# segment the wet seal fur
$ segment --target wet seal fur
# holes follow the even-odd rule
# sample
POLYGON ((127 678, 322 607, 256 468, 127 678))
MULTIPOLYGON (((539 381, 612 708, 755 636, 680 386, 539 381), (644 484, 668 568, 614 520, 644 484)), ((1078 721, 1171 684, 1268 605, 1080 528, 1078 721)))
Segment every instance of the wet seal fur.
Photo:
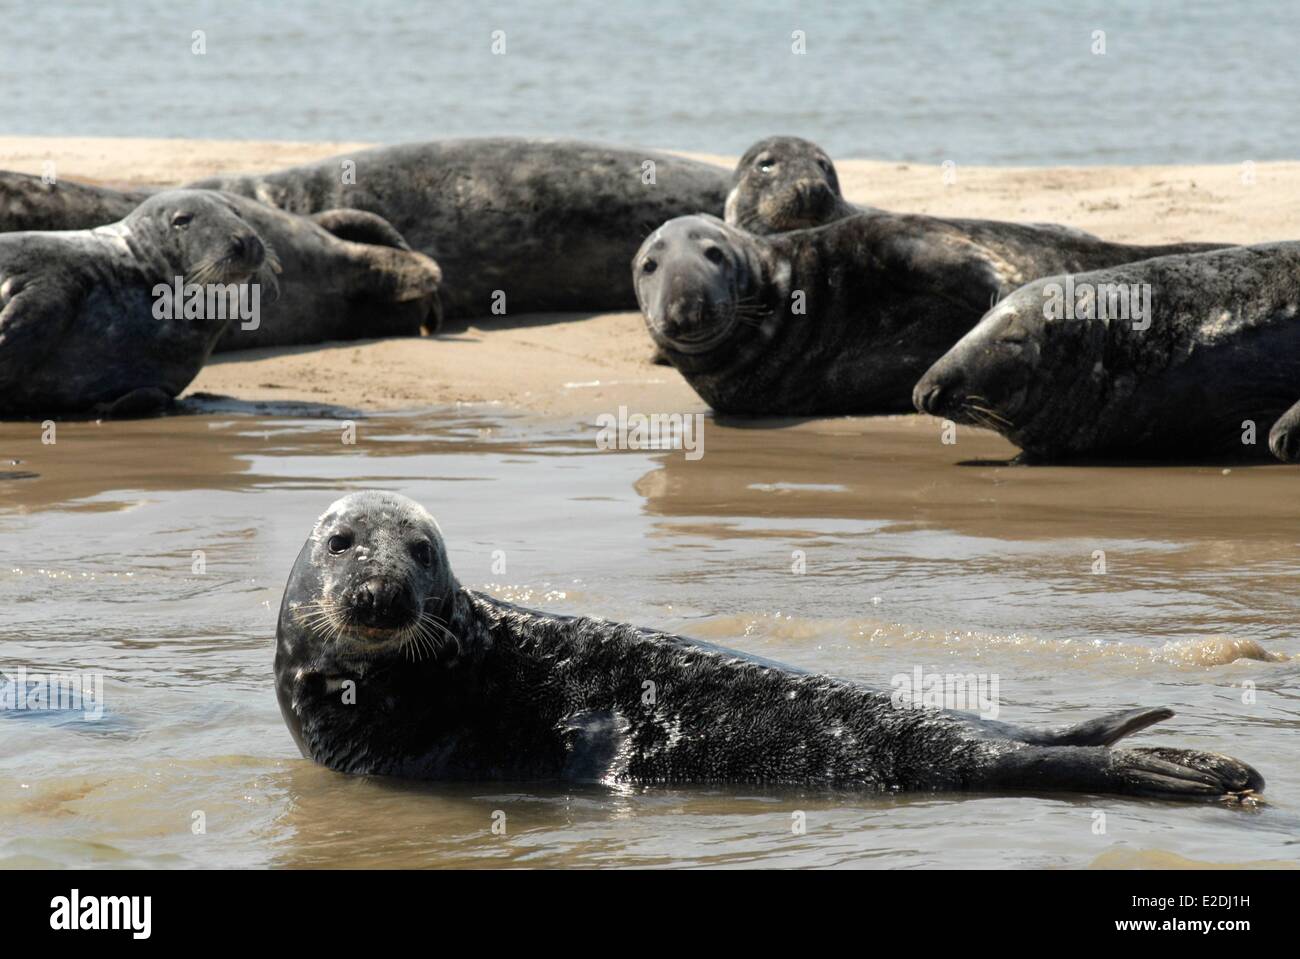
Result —
MULTIPOLYGON (((836 169, 828 154, 813 142, 798 137, 776 136, 761 140, 749 148, 736 165, 724 209, 724 218, 727 223, 761 236, 820 226, 855 215, 887 212, 874 207, 853 204, 843 198, 836 169)), ((1036 228, 1079 237, 1096 237, 1082 230, 1061 224, 1031 223, 1036 228)), ((946 220, 960 228, 989 221, 958 219, 946 220)))
POLYGON ((371 491, 349 495, 332 504, 316 524, 289 576, 279 617, 275 663, 277 697, 285 720, 304 756, 341 772, 428 779, 529 780, 643 784, 727 783, 865 790, 1071 791, 1203 800, 1247 798, 1265 785, 1258 771, 1228 756, 1172 748, 1110 749, 1119 738, 1172 716, 1170 709, 1132 709, 1058 731, 1032 731, 940 710, 898 708, 886 693, 670 634, 584 617, 560 616, 513 606, 461 586, 450 568, 439 526, 421 506, 395 493, 371 491), (654 702, 644 701, 645 681, 655 682, 654 702))
POLYGON ((1098 268, 1159 255, 1220 248, 1212 244, 1124 245, 1027 225, 989 221, 952 221, 917 215, 874 213, 849 217, 818 228, 760 237, 708 216, 683 217, 667 222, 647 239, 632 264, 637 295, 651 338, 699 395, 718 412, 748 415, 813 415, 883 413, 910 410, 914 382, 1003 296, 1036 277, 1098 268))
POLYGON ((645 237, 665 219, 691 212, 721 213, 729 174, 719 167, 654 151, 631 150, 578 141, 501 137, 457 139, 381 147, 267 174, 208 178, 190 186, 235 192, 304 216, 343 206, 368 211, 388 220, 413 248, 437 260, 446 275, 440 298, 448 319, 492 315, 498 289, 506 294, 506 312, 631 309, 636 299, 625 266, 645 237), (343 162, 355 162, 355 183, 343 183, 343 162), (655 183, 643 183, 644 163, 653 160, 655 183))
POLYGON ((1141 325, 1123 319, 1077 318, 1047 318, 1044 305, 1066 278, 1047 278, 1026 286, 1002 301, 925 374, 915 387, 914 404, 922 411, 999 431, 1034 459, 1106 458, 1171 459, 1213 458, 1250 459, 1268 456, 1265 439, 1283 454, 1294 417, 1279 419, 1300 393, 1300 243, 1284 242, 1184 256, 1169 256, 1071 277, 1075 288, 1093 290, 1150 288, 1151 315, 1141 325))
POLYGON ((236 196, 185 190, 154 194, 119 222, 91 230, 0 234, 0 413, 23 416, 89 413, 117 416, 143 415, 165 409, 195 376, 215 347, 252 347, 363 335, 414 334, 435 309, 438 271, 435 263, 411 251, 350 243, 305 220, 236 196), (257 281, 262 308, 257 329, 241 330, 239 321, 214 317, 155 319, 156 286, 172 287, 178 275, 188 283, 244 285, 257 281))

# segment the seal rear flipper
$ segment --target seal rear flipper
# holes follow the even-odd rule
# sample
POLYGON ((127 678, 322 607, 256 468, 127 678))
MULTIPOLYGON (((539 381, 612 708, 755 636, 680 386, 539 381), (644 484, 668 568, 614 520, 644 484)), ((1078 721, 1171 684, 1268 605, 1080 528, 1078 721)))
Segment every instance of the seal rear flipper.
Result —
POLYGON ((399 231, 387 220, 373 213, 357 209, 337 208, 314 214, 309 218, 337 238, 353 242, 383 246, 410 252, 411 248, 399 231))
POLYGON ((1244 800, 1264 790, 1264 779, 1256 770, 1239 760, 1217 754, 1163 747, 1114 750, 1103 747, 1048 747, 1030 746, 1002 753, 970 786, 985 790, 1071 792, 1138 796, 1178 800, 1244 800))
POLYGON ((1151 709, 1141 708, 1114 713, 1059 730, 1043 732, 1029 732, 1022 737, 1022 741, 1041 746, 1109 746, 1124 737, 1175 715, 1172 709, 1161 707, 1151 709))

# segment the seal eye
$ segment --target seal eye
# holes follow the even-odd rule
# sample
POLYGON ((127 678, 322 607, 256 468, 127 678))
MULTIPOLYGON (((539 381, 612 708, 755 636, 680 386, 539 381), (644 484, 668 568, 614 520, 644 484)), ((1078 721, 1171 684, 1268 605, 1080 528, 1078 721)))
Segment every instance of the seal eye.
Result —
POLYGON ((189 225, 193 218, 193 213, 179 212, 172 217, 171 226, 176 229, 184 229, 189 225))
POLYGON ((643 273, 648 274, 653 274, 657 268, 657 262, 653 259, 646 259, 643 264, 642 269, 643 273))
POLYGON ((425 567, 431 566, 433 561, 433 552, 429 542, 421 541, 411 545, 410 550, 412 555, 419 564, 425 567))
POLYGON ((349 549, 353 543, 353 538, 351 534, 334 534, 327 540, 327 547, 330 553, 337 555, 342 553, 349 549))
POLYGON ((716 264, 722 264, 725 258, 721 249, 716 246, 711 246, 705 249, 704 255, 707 259, 716 264))
POLYGON ((823 172, 829 174, 831 171, 831 164, 826 158, 819 158, 817 162, 823 172))
POLYGON ((760 172, 767 173, 771 173, 775 167, 775 161, 770 158, 760 158, 757 165, 760 172))

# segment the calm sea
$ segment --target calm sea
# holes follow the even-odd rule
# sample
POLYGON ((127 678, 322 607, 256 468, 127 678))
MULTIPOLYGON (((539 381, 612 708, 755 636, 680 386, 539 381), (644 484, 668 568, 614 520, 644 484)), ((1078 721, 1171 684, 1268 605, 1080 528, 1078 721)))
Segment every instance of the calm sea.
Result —
POLYGON ((1295 38, 1300 32, 1300 6, 1288 3, 1072 2, 991 0, 963 4, 910 0, 857 4, 770 2, 707 4, 695 0, 411 3, 401 0, 268 4, 247 0, 197 3, 172 0, 62 1, 14 10, 0 33, 0 134, 391 141, 482 134, 574 135, 622 143, 734 154, 761 136, 785 131, 815 139, 837 156, 974 164, 1226 163, 1294 157, 1295 38), (793 52, 799 30, 805 53, 793 52), (194 52, 200 30, 205 53, 194 52))

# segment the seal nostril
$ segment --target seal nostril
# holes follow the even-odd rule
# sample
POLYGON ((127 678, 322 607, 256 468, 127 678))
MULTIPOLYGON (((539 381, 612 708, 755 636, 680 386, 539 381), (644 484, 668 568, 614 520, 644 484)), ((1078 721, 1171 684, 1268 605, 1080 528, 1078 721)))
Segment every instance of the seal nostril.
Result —
POLYGON ((944 389, 943 384, 933 383, 927 383, 923 381, 917 385, 913 397, 913 401, 915 408, 922 412, 937 415, 941 407, 944 389))

